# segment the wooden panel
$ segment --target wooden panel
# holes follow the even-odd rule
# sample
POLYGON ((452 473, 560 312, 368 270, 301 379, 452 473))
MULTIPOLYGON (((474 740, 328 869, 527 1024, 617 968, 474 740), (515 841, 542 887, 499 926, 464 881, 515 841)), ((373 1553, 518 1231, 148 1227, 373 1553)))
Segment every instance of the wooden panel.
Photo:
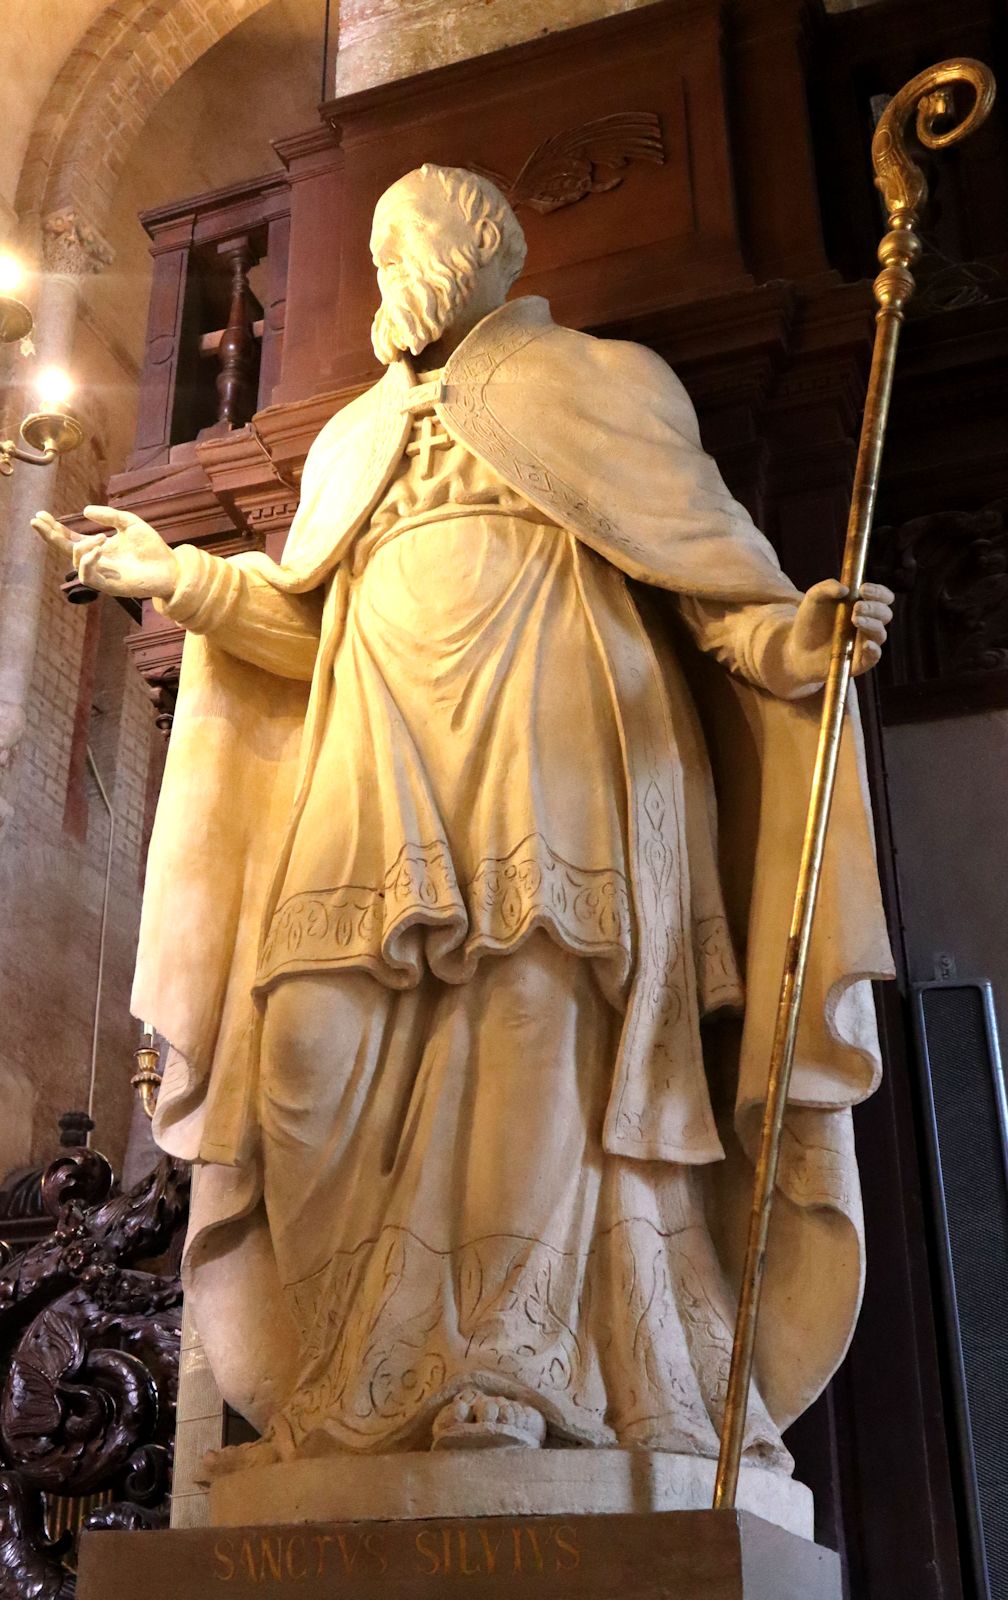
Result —
POLYGON ((290 233, 290 216, 286 213, 269 224, 266 260, 266 280, 262 296, 264 319, 260 365, 258 404, 261 408, 272 404, 274 390, 279 382, 282 366, 285 326, 290 233))
POLYGON ((809 7, 806 0, 738 0, 731 8, 726 38, 735 171, 747 263, 758 282, 773 277, 802 278, 825 273, 829 266, 822 242, 819 193, 810 132, 804 68, 805 22, 809 7))
POLYGON ((145 352, 138 401, 138 417, 134 448, 128 464, 130 468, 142 466, 155 459, 166 459, 169 446, 182 334, 184 308, 190 256, 188 242, 180 247, 158 253, 155 257, 145 352))
POLYGON ((344 245, 341 210, 342 204, 343 158, 334 135, 328 128, 296 142, 297 155, 291 162, 291 225, 282 378, 274 393, 274 402, 298 400, 339 386, 341 329, 353 325, 359 306, 349 315, 340 298, 340 263, 344 245))

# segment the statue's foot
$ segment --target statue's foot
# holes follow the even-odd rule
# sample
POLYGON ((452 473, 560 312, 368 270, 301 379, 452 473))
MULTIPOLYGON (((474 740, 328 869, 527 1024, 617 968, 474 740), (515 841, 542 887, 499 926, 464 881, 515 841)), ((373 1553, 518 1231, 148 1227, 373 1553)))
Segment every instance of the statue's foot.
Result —
POLYGON ((232 1474, 274 1464, 281 1460, 281 1453, 273 1442, 266 1437, 257 1440, 206 1452, 197 1470, 196 1481, 200 1486, 207 1486, 215 1480, 232 1474))
POLYGON ((487 1448, 518 1445, 530 1448, 541 1448, 546 1434, 546 1419, 532 1406, 498 1396, 484 1394, 474 1388, 465 1388, 434 1419, 432 1449, 487 1448))

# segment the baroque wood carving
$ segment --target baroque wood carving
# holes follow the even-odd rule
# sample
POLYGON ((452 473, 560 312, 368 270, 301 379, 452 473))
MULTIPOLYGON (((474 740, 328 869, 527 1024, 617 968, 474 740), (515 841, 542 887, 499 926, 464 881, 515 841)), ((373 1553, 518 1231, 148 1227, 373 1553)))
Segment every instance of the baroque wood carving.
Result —
POLYGON ((664 165, 665 153, 659 117, 655 112, 620 112, 601 117, 546 139, 536 147, 513 180, 484 168, 472 167, 494 181, 516 209, 524 206, 543 215, 576 203, 590 194, 607 192, 621 185, 627 166, 634 161, 664 165))
POLYGON ((915 704, 934 715, 936 701, 953 693, 955 709, 969 709, 961 702, 973 699, 979 705, 1008 704, 1008 499, 999 499, 973 512, 943 511, 877 530, 874 571, 897 591, 898 601, 890 642, 884 694, 887 712, 896 717, 913 714, 915 704))
POLYGON ((84 1149, 62 1157, 50 1166, 42 1181, 42 1200, 56 1226, 51 1236, 15 1253, 5 1246, 0 1261, 0 1328, 5 1370, 0 1410, 0 1600, 62 1600, 73 1593, 73 1532, 52 1538, 49 1515, 57 1498, 73 1526, 142 1528, 165 1524, 170 1484, 181 1316, 181 1286, 174 1270, 144 1270, 140 1264, 163 1256, 180 1234, 188 1208, 188 1169, 166 1158, 129 1194, 118 1193, 109 1164, 96 1152, 84 1149))

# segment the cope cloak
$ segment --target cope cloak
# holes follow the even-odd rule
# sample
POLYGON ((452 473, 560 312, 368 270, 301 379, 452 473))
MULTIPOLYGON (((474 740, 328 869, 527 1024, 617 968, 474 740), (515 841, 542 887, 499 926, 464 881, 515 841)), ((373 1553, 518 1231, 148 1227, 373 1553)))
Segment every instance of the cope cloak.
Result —
MULTIPOLYGON (((599 340, 555 326, 545 300, 525 297, 484 318, 450 357, 434 392, 436 416, 447 433, 576 540, 581 595, 609 668, 626 764, 635 958, 602 1141, 611 1156, 705 1167, 711 1231, 730 1282, 738 1281, 776 1005, 818 727, 820 696, 786 703, 716 667, 672 631, 671 608, 638 584, 723 605, 794 604, 801 597, 701 446, 695 416, 684 390, 662 359, 634 344, 599 340), (703 932, 726 908, 746 990, 733 1073, 734 1114, 716 1114, 701 1050, 698 1012, 739 999, 703 932), (704 881, 724 886, 706 906, 704 881)), ((351 546, 385 492, 408 442, 419 380, 406 357, 322 428, 306 459, 299 507, 279 564, 256 552, 234 558, 255 581, 288 596, 325 592, 320 646, 310 686, 237 659, 199 632, 199 596, 191 607, 176 711, 148 864, 132 1009, 171 1042, 153 1130, 161 1148, 200 1165, 183 1271, 197 1326, 207 1296, 218 1313, 206 1327, 241 1326, 242 1340, 204 1336, 224 1396, 260 1427, 282 1402, 286 1351, 266 1225, 256 1113, 261 997, 253 997, 257 965, 321 742, 346 611, 351 546)), ((810 1404, 844 1357, 863 1287, 863 1234, 850 1108, 874 1090, 881 1068, 870 980, 891 974, 854 698, 845 730, 786 1121, 755 1375, 770 1414, 781 1429, 810 1404)))

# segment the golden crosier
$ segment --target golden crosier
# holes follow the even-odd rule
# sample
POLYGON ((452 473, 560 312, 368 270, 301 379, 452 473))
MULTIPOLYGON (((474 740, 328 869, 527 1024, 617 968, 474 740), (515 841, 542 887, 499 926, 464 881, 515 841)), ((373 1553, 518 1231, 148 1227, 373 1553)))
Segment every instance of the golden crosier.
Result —
POLYGON ((914 224, 927 195, 927 183, 921 168, 911 159, 905 136, 911 119, 915 119, 916 139, 927 149, 940 150, 962 140, 985 120, 995 99, 995 82, 991 70, 978 60, 954 57, 916 75, 894 95, 881 115, 872 140, 872 156, 876 185, 882 194, 892 229, 914 224), (965 85, 973 90, 973 103, 963 120, 941 131, 936 126, 954 113, 954 90, 965 85))
POLYGON ((924 173, 911 158, 906 145, 906 130, 913 119, 917 138, 925 148, 937 150, 958 142, 984 121, 995 99, 995 82, 988 67, 967 57, 946 61, 917 75, 891 99, 880 118, 871 143, 876 182, 886 206, 890 231, 883 237, 877 252, 883 268, 873 287, 881 310, 900 317, 915 288, 911 269, 921 254, 921 244, 914 231, 928 193, 924 173), (954 89, 965 86, 973 90, 973 103, 964 118, 941 131, 938 125, 955 114, 954 89))
POLYGON ((917 137, 926 148, 941 149, 964 138, 987 117, 996 92, 992 73, 982 63, 964 58, 945 61, 916 76, 894 96, 881 116, 871 145, 877 183, 887 208, 889 228, 877 251, 883 269, 873 284, 879 311, 841 575, 848 596, 838 603, 803 845, 771 1050, 767 1098, 761 1130, 746 1255, 743 1268, 714 1499, 714 1509, 734 1507, 741 1460, 765 1261, 783 1127, 816 902, 857 635, 851 614, 864 578, 900 328, 915 285, 911 270, 921 252, 914 228, 928 189, 923 173, 910 157, 905 139, 909 123, 915 117, 917 137), (954 89, 964 85, 973 90, 973 105, 962 120, 939 132, 937 125, 954 113, 954 89))

